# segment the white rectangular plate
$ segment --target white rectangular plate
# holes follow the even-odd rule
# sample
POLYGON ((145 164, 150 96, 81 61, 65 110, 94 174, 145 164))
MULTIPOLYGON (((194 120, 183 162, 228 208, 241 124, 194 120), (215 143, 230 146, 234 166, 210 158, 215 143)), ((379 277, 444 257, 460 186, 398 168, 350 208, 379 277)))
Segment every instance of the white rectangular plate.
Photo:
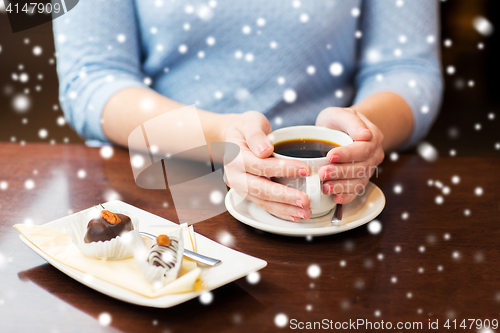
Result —
MULTIPOLYGON (((70 267, 54 259, 43 252, 20 234, 21 240, 31 249, 56 268, 81 283, 102 293, 120 300, 138 305, 162 308, 171 307, 197 297, 203 293, 217 288, 263 268, 267 265, 266 261, 247 255, 224 246, 196 233, 196 240, 199 253, 222 260, 221 264, 215 267, 204 268, 201 277, 206 289, 196 292, 168 295, 155 298, 148 298, 95 277, 90 279, 87 274, 70 267)), ((140 219, 140 230, 152 233, 170 227, 179 225, 175 223, 121 201, 113 201, 103 204, 109 210, 117 209, 129 212, 140 219)), ((72 220, 74 214, 48 223, 42 226, 64 231, 65 224, 72 220)))

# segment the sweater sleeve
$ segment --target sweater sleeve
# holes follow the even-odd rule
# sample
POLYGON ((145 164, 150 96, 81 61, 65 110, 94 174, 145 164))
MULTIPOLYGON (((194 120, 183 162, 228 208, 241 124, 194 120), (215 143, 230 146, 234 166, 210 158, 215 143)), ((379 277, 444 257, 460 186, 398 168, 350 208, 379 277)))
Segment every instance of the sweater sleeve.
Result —
POLYGON ((132 0, 110 1, 100 1, 89 0, 81 2, 72 10, 53 22, 57 61, 57 68, 59 80, 59 98, 64 113, 67 120, 80 136, 90 140, 108 141, 103 132, 101 125, 101 115, 106 103, 116 92, 128 87, 147 87, 143 82, 143 76, 141 69, 140 49, 137 26, 135 8, 132 0))
POLYGON ((439 48, 439 0, 407 0, 391 1, 365 0, 362 9, 360 27, 362 34, 360 43, 359 68, 356 78, 357 94, 355 98, 355 103, 360 102, 378 92, 393 92, 402 97, 410 106, 414 120, 411 134, 409 138, 399 149, 404 149, 413 146, 427 134, 438 113, 442 96, 443 84, 440 61, 439 48))

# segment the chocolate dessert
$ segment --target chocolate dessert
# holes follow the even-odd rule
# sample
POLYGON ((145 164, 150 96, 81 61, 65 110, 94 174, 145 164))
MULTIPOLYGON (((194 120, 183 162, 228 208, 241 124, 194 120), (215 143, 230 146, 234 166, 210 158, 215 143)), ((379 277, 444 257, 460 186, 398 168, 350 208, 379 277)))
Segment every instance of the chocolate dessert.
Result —
POLYGON ((122 233, 130 231, 134 229, 130 217, 123 214, 116 214, 111 212, 107 210, 103 210, 100 212, 100 216, 93 219, 89 222, 87 227, 87 231, 84 238, 85 243, 88 243, 102 241, 107 241, 121 235, 122 233))
POLYGON ((147 260, 150 265, 152 265, 169 269, 173 268, 177 262, 177 253, 179 249, 179 243, 177 239, 172 239, 165 235, 161 235, 157 237, 157 245, 153 246, 150 251, 147 260))

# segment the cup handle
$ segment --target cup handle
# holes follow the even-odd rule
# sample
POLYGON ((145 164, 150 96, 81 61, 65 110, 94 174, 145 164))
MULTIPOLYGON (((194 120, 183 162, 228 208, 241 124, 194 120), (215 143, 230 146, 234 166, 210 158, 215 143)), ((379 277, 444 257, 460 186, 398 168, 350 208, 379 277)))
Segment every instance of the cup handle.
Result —
POLYGON ((306 194, 309 196, 310 200, 310 208, 314 209, 315 208, 319 208, 320 204, 321 194, 321 182, 318 174, 315 174, 310 176, 306 177, 306 194))

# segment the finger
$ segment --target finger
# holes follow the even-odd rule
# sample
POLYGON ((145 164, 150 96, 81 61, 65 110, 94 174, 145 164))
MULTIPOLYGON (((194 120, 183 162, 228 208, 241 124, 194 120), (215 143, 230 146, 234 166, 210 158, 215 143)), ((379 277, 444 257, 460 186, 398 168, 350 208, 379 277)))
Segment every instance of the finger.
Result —
POLYGON ((334 201, 338 204, 346 204, 352 202, 358 196, 355 194, 343 194, 339 195, 334 195, 334 201))
POLYGON ((290 220, 297 222, 301 219, 308 219, 311 217, 312 213, 310 209, 303 209, 299 207, 291 205, 275 202, 270 201, 266 201, 254 196, 250 195, 246 198, 253 202, 257 205, 273 215, 283 219, 290 220))
POLYGON ((374 152, 377 146, 375 142, 369 141, 358 141, 345 146, 341 146, 333 149, 328 152, 326 157, 329 162, 358 162, 367 160, 374 152))
POLYGON ((307 164, 296 160, 291 160, 279 159, 271 157, 262 159, 257 157, 250 151, 242 150, 242 155, 244 162, 246 172, 259 176, 269 177, 298 177, 310 175, 311 169, 307 164))
POLYGON ((274 149, 274 147, 271 141, 267 136, 266 132, 270 132, 271 126, 269 122, 266 117, 262 115, 255 117, 250 121, 239 124, 239 130, 243 135, 245 139, 246 143, 254 155, 260 158, 270 157, 274 149))
POLYGON ((308 209, 310 205, 310 198, 303 192, 294 188, 291 188, 281 184, 272 181, 266 178, 247 174, 246 176, 248 183, 248 190, 249 194, 263 200, 283 203, 300 207, 304 209, 308 209))
POLYGON ((368 184, 369 180, 368 178, 361 178, 361 179, 333 180, 324 182, 322 190, 324 194, 358 194, 363 191, 367 184, 368 184))
POLYGON ((318 118, 318 125, 340 130, 349 134, 354 141, 367 141, 371 140, 373 136, 365 122, 361 119, 353 108, 329 108, 330 112, 325 112, 319 120, 318 118))
POLYGON ((377 173, 378 164, 380 163, 378 157, 374 156, 365 161, 361 162, 349 163, 336 163, 330 164, 323 166, 318 170, 318 174, 321 180, 351 179, 356 178, 370 178, 377 173))

